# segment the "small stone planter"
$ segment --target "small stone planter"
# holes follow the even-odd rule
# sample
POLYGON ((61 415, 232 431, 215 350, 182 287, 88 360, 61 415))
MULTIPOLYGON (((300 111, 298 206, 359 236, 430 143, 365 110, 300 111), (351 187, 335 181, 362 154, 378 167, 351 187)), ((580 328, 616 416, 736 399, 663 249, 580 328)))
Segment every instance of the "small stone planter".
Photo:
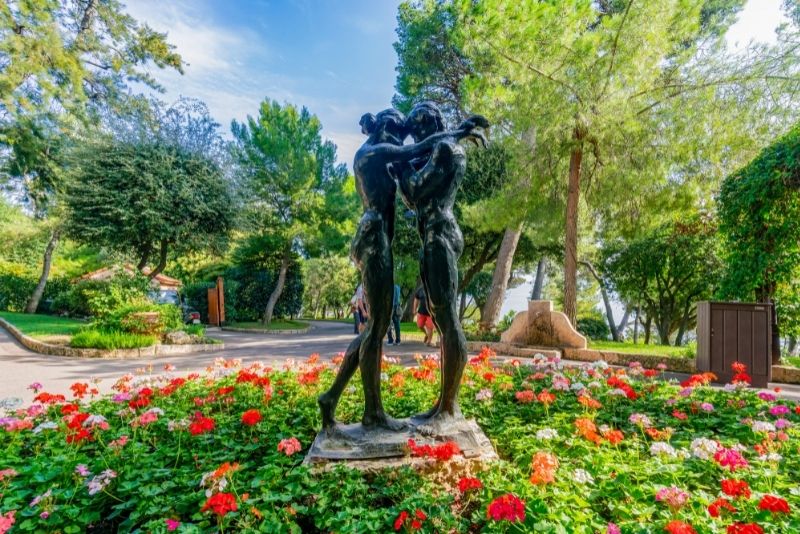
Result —
POLYGON ((199 352, 208 352, 224 350, 224 344, 206 344, 164 345, 160 344, 134 349, 124 349, 110 350, 75 348, 67 346, 49 344, 35 339, 24 334, 17 328, 0 317, 0 325, 4 328, 24 346, 30 350, 45 355, 82 358, 125 359, 148 358, 160 356, 188 354, 199 352))

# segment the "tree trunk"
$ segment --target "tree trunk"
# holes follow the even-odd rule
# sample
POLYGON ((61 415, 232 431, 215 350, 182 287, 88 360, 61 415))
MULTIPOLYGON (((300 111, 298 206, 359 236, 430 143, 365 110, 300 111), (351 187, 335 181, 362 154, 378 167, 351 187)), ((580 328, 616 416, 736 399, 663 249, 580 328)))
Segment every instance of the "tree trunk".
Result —
POLYGON ((467 305, 467 291, 462 291, 460 295, 459 310, 459 320, 463 320, 467 305))
POLYGON ((619 334, 613 314, 613 311, 604 280, 596 270, 592 263, 587 261, 582 261, 581 264, 587 267, 587 268, 599 284, 601 295, 604 305, 606 314, 606 318, 613 340, 619 342, 620 338, 619 334))
POLYGON ((675 346, 681 346, 683 343, 683 337, 685 334, 689 319, 691 308, 691 301, 687 301, 687 302, 684 308, 684 311, 681 322, 675 341, 675 346))
POLYGON ((408 297, 403 308, 403 312, 402 314, 401 321, 406 322, 413 320, 414 315, 417 311, 413 307, 415 296, 417 292, 422 286, 421 277, 418 277, 415 284, 414 288, 408 297))
POLYGON ((147 265, 149 261, 150 255, 152 251, 152 243, 148 242, 149 243, 145 244, 141 252, 140 260, 136 267, 138 271, 142 272, 147 265))
POLYGON ((789 337, 787 344, 787 352, 789 356, 797 356, 800 351, 800 346, 796 337, 789 337))
POLYGON ((565 244, 564 275, 564 312, 573 326, 576 324, 577 306, 577 257, 578 235, 578 223, 582 152, 582 140, 585 134, 576 126, 573 132, 573 141, 575 145, 571 152, 570 159, 566 213, 565 244))
POLYGON ((644 323, 645 335, 644 344, 649 346, 650 342, 651 334, 652 321, 652 317, 648 315, 644 323))
POLYGON ((160 241, 159 262, 157 266, 147 275, 150 280, 152 280, 163 271, 167 264, 168 244, 169 243, 165 240, 160 241))
POLYGON ((618 341, 625 341, 625 329, 627 326, 631 308, 630 306, 626 306, 625 311, 622 318, 616 328, 619 337, 618 341))
POLYGON ((520 224, 513 228, 506 229, 497 259, 492 282, 491 291, 481 312, 480 329, 484 331, 488 331, 494 328, 498 321, 512 268, 514 255, 522 232, 522 225, 520 224))
POLYGON ((283 290, 289 265, 291 258, 291 243, 288 243, 284 249, 278 278, 275 287, 269 297, 265 310, 262 323, 266 325, 270 324, 273 314, 274 308, 283 290))
POLYGON ((635 312, 634 331, 633 336, 633 340, 634 344, 638 344, 638 333, 640 320, 640 316, 641 306, 637 304, 635 312))
POLYGON ((531 300, 541 300, 542 296, 542 291, 544 283, 545 273, 547 261, 547 258, 543 256, 538 260, 535 278, 533 287, 531 295, 531 300))
POLYGON ((49 275, 52 263, 52 256, 60 237, 60 230, 53 230, 49 241, 44 252, 42 270, 39 280, 34 290, 25 307, 25 312, 31 314, 36 312, 44 292, 49 275))

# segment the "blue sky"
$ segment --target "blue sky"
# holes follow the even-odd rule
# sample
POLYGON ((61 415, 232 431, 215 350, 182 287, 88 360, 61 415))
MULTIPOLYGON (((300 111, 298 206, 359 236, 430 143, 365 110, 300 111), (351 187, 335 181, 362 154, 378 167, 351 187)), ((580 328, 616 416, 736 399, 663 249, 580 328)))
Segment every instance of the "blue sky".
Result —
MULTIPOLYGON (((166 31, 188 64, 185 75, 158 71, 153 73, 167 91, 163 98, 168 101, 184 96, 199 98, 207 103, 212 114, 227 134, 231 119, 242 119, 257 112, 259 103, 266 97, 307 107, 321 119, 324 134, 338 145, 339 160, 350 165, 355 151, 364 140, 357 123, 362 113, 379 111, 390 105, 395 79, 396 56, 394 49, 397 0, 130 0, 126 7, 130 14, 160 31, 166 31)), ((728 37, 731 45, 746 43, 752 39, 767 41, 773 39, 773 30, 781 18, 780 0, 750 0, 728 37)))

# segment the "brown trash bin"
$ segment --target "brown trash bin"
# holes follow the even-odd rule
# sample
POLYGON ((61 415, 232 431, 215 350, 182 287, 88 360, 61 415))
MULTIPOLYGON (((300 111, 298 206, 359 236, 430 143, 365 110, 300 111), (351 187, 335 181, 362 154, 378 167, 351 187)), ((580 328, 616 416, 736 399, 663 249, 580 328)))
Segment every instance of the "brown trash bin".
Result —
POLYGON ((697 370, 702 371, 710 371, 717 375, 721 383, 730 382, 733 375, 731 364, 737 361, 746 364, 748 373, 752 378, 752 385, 758 387, 766 387, 771 379, 771 308, 769 304, 759 303, 715 302, 704 301, 697 304, 697 370))

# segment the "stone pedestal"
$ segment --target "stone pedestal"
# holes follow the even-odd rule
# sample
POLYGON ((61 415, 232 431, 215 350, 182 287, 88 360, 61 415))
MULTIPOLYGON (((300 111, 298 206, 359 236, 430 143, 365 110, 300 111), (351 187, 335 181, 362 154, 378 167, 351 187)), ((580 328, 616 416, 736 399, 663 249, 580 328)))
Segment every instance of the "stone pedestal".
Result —
POLYGON ((343 462, 349 467, 365 470, 376 470, 404 465, 414 465, 418 463, 425 463, 425 459, 409 457, 408 440, 413 439, 417 445, 436 444, 452 441, 458 445, 464 458, 482 463, 498 459, 492 444, 474 420, 458 418, 436 426, 421 424, 413 419, 400 420, 405 426, 402 430, 392 431, 380 428, 365 429, 361 424, 339 425, 329 430, 323 430, 318 434, 303 463, 319 468, 325 468, 343 462))
POLYGON ((533 346, 566 348, 585 349, 587 345, 587 339, 574 329, 566 315, 561 312, 553 311, 551 301, 528 301, 528 312, 520 312, 514 319, 509 329, 501 334, 501 341, 505 343, 512 343, 533 346))

